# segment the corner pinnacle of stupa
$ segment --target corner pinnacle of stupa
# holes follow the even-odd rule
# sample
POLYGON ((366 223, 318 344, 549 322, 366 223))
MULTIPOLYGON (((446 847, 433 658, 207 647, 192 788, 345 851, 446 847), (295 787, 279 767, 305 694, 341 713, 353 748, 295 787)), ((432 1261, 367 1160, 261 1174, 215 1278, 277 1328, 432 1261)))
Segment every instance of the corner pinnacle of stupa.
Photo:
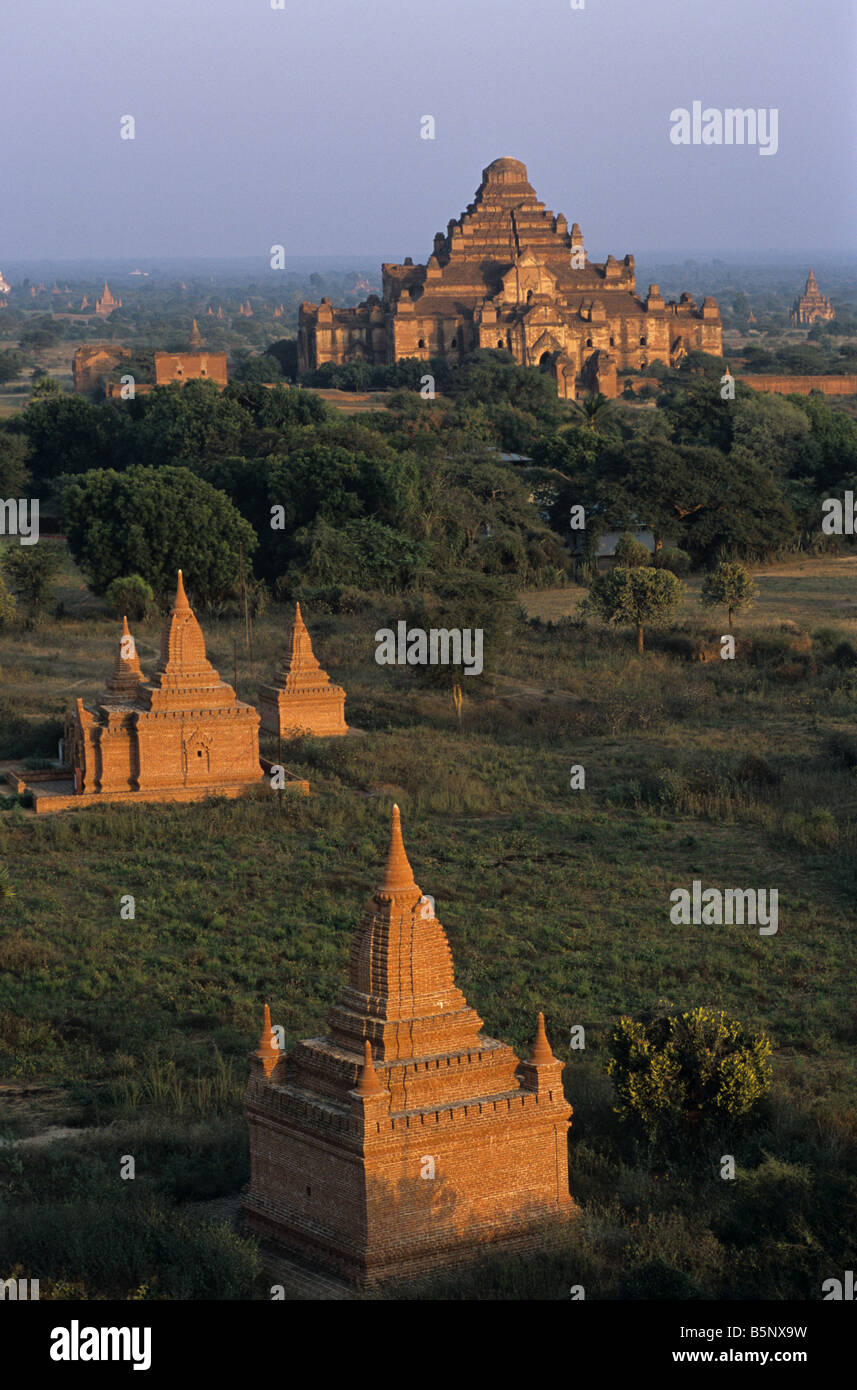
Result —
POLYGON ((550 1063, 556 1060, 551 1050, 546 1033, 543 1013, 539 1011, 537 1024, 536 1037, 530 1061, 536 1064, 550 1063))
POLYGON ((256 1056, 261 1060, 266 1077, 270 1077, 279 1059, 280 1051, 278 1043, 271 1026, 270 1011, 267 1002, 264 1007, 263 1027, 256 1052, 256 1056))
POLYGON ((185 610, 189 610, 190 606, 185 591, 184 587, 182 570, 180 568, 177 573, 177 584, 176 593, 173 606, 173 611, 185 610))
POLYGON ((420 895, 421 891, 415 881, 403 842, 399 805, 393 804, 391 820, 391 835, 387 861, 382 881, 375 895, 381 899, 387 899, 402 895, 420 895))
POLYGON ((356 1089, 358 1096, 369 1096, 383 1094, 384 1088, 381 1084, 373 1064, 371 1044, 367 1038, 364 1045, 364 1060, 356 1089))

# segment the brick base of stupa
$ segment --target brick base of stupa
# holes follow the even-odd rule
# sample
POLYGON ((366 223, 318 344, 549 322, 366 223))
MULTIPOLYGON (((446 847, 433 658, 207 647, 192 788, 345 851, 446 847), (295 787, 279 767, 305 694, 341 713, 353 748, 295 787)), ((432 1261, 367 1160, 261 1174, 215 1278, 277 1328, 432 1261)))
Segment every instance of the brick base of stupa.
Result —
POLYGON ((285 738, 308 736, 328 737, 345 735, 349 730, 344 718, 345 690, 338 686, 325 685, 313 690, 291 693, 271 687, 259 689, 259 708, 262 731, 285 738))
POLYGON ((446 1239, 428 1236, 423 1243, 415 1242, 412 1234, 398 1241, 389 1240, 382 1249, 372 1253, 355 1243, 350 1249, 339 1240, 329 1240, 323 1230, 291 1220, 284 1226, 285 1214, 246 1192, 242 1198, 241 1223, 244 1229, 266 1243, 271 1251, 277 1251, 356 1287, 369 1289, 398 1281, 414 1281, 503 1253, 512 1255, 545 1250, 560 1239, 565 1228, 562 1218, 567 1222, 579 1216, 579 1209, 572 1200, 552 1214, 542 1211, 501 1226, 495 1218, 478 1225, 468 1224, 466 1238, 448 1232, 446 1239))

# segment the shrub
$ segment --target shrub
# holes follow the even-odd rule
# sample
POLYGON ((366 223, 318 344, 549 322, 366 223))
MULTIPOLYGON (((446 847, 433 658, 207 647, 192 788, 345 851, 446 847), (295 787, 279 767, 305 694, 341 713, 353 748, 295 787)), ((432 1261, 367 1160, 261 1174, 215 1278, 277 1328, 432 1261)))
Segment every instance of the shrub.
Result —
POLYGON ((828 754, 836 766, 845 770, 857 769, 857 737, 842 731, 837 731, 828 738, 826 747, 828 754))
POLYGON ((0 627, 10 624, 14 619, 17 605, 14 597, 7 588, 1 574, 0 576, 0 627))
POLYGON ((733 1130, 736 1122, 748 1119, 771 1083, 770 1042, 763 1034, 750 1034, 739 1021, 728 1018, 724 1012, 700 1007, 689 1012, 654 1015, 640 1022, 623 1016, 610 1037, 608 1070, 619 1098, 617 1113, 636 1127, 653 1144, 667 1144, 697 1139, 726 1120, 733 1130))
POLYGON ((154 604, 154 592, 150 585, 138 573, 116 579, 107 587, 106 596, 118 616, 126 616, 133 621, 140 621, 144 620, 154 604))
POLYGON ((616 546, 615 555, 617 565, 633 568, 647 566, 652 563, 652 554, 646 545, 637 541, 631 532, 627 532, 622 534, 616 546))
POLYGON ((680 577, 688 573, 691 566, 691 557, 689 553, 679 548, 662 548, 655 552, 652 558, 652 564, 657 568, 667 570, 680 577))
POLYGON ((658 1258, 648 1261, 629 1272, 619 1285, 618 1295, 619 1299, 650 1300, 701 1299, 705 1295, 694 1280, 662 1259, 658 1258))
POLYGON ((56 547, 43 543, 30 547, 10 547, 2 560, 4 573, 19 597, 27 603, 29 609, 28 626, 35 626, 42 620, 61 561, 60 554, 56 547))

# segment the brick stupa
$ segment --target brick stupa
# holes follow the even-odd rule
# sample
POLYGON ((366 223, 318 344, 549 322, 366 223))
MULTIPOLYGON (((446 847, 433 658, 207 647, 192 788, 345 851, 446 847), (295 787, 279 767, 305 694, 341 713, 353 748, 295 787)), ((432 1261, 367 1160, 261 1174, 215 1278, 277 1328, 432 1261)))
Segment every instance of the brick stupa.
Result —
POLYGON ((482 1022, 455 984, 450 947, 433 905, 416 884, 402 840, 398 808, 394 806, 390 848, 385 873, 358 926, 352 943, 348 981, 329 1017, 330 1036, 300 1041, 288 1055, 278 1052, 267 1013, 247 1092, 252 1177, 242 1207, 251 1230, 305 1259, 364 1287, 384 1279, 416 1275, 495 1248, 539 1244, 575 1207, 568 1189, 567 1133, 571 1111, 562 1089, 562 1064, 552 1056, 540 1014, 532 1058, 522 1063, 509 1046, 481 1034, 482 1022))
POLYGON ((174 604, 162 632, 160 658, 150 681, 142 673, 134 642, 125 619, 114 669, 105 690, 90 709, 78 698, 75 710, 66 719, 65 756, 73 775, 73 795, 69 798, 36 791, 36 811, 57 810, 88 801, 190 801, 210 795, 235 796, 264 781, 258 752, 258 712, 240 700, 207 659, 203 634, 185 594, 180 570, 174 604))
POLYGON ((287 738, 303 735, 330 736, 345 735, 348 731, 344 716, 345 692, 343 688, 332 683, 314 655, 309 634, 297 602, 294 622, 283 666, 274 678, 274 685, 259 688, 259 705, 263 730, 287 738))

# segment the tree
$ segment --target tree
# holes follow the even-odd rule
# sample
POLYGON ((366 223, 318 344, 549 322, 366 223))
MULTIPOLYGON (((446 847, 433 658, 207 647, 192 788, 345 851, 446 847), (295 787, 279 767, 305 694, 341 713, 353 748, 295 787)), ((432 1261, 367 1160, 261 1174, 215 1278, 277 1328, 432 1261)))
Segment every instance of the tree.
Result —
POLYGON ((36 368, 31 394, 33 400, 49 397, 53 397, 62 394, 62 386, 60 382, 42 370, 36 368))
POLYGON ((610 572, 597 576, 581 606, 583 611, 593 613, 615 626, 628 622, 635 627, 638 655, 644 653, 644 626, 664 623, 669 619, 684 595, 684 586, 671 571, 651 567, 630 569, 618 566, 610 572))
POLYGON ((188 590, 198 602, 218 601, 230 593, 238 578, 240 550, 246 563, 258 543, 252 527, 244 520, 228 497, 187 469, 179 467, 148 468, 135 465, 121 473, 111 470, 95 470, 65 481, 61 504, 69 547, 96 594, 104 594, 114 579, 139 574, 162 600, 174 592, 177 569, 182 568, 188 590))
POLYGON ((28 467, 29 449, 26 438, 3 428, 0 432, 0 498, 23 497, 30 480, 30 472, 28 467))
POLYGON ((154 602, 154 593, 152 588, 138 573, 114 579, 106 589, 106 596, 118 615, 127 616, 135 621, 141 621, 145 619, 154 602))
POLYGON ((15 350, 2 350, 0 354, 0 384, 5 384, 15 379, 19 376, 24 365, 25 359, 23 354, 15 350))
POLYGON ((134 459, 142 465, 198 465, 213 459, 243 452, 245 435, 253 426, 252 416, 230 394, 220 392, 212 381, 192 380, 182 386, 175 383, 135 399, 133 418, 140 419, 132 436, 134 459))
POLYGON ((269 344, 265 350, 266 354, 276 358, 280 365, 280 369, 283 376, 290 380, 295 380, 297 376, 298 364, 297 339, 287 338, 269 344))
POLYGON ((633 568, 650 565, 652 561, 652 554, 646 545, 637 541, 634 535, 629 532, 625 532, 620 537, 615 550, 615 559, 618 566, 633 568))
POLYGON ((108 405, 94 405, 82 396, 61 394, 33 400, 14 422, 15 429, 23 432, 30 446, 30 464, 36 489, 41 496, 58 475, 114 466, 124 466, 128 445, 128 420, 122 412, 108 405))
POLYGON ((751 579, 744 566, 734 561, 722 561, 706 576, 701 589, 701 600, 709 606, 726 606, 728 610, 728 620, 731 629, 733 625, 734 612, 750 608, 759 588, 751 579))
POLYGON ((3 572, 17 595, 27 603, 29 609, 28 626, 35 626, 42 620, 61 561, 60 552, 53 546, 43 541, 33 546, 12 546, 7 549, 3 559, 3 572))
POLYGON ((609 1041, 610 1060, 607 1068, 618 1098, 617 1114, 636 1125, 650 1142, 661 1143, 703 1134, 723 1121, 734 1125, 750 1116, 771 1083, 770 1042, 763 1034, 752 1034, 737 1020, 728 1018, 725 1012, 701 1007, 684 1013, 663 1013, 640 1020, 621 1017, 609 1041))
POLYGON ((611 401, 600 392, 592 392, 584 398, 582 402, 572 401, 571 405, 585 423, 586 428, 594 432, 598 431, 609 419, 611 410, 611 401))

